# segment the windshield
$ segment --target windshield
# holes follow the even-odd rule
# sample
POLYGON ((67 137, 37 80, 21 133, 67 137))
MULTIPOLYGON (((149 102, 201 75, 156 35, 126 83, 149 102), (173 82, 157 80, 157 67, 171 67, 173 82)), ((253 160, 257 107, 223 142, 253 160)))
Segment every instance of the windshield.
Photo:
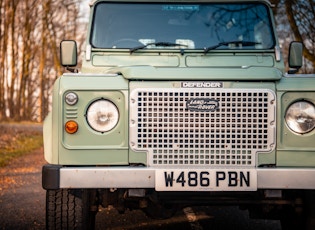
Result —
POLYGON ((137 47, 144 49, 158 49, 165 48, 164 44, 168 44, 166 49, 202 49, 227 43, 227 45, 220 45, 215 49, 269 49, 274 47, 274 39, 268 9, 265 5, 254 3, 240 3, 236 4, 232 3, 201 4, 145 3, 98 3, 95 7, 94 17, 92 26, 91 45, 96 48, 108 48, 112 49, 125 48, 131 49, 137 47), (245 43, 252 45, 241 45, 245 43))

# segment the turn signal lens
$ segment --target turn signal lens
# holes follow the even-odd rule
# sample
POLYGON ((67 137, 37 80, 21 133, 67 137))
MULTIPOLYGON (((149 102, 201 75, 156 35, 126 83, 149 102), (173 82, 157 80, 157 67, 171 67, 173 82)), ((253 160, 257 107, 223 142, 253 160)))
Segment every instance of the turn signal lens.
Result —
POLYGON ((294 103, 287 109, 285 117, 285 120, 289 128, 293 131, 300 134, 304 134, 309 132, 313 130, 315 127, 315 108, 313 104, 309 102, 305 101, 300 101, 294 103))
POLYGON ((65 127, 65 131, 70 134, 73 134, 77 132, 78 128, 78 124, 74 121, 68 121, 67 123, 66 121, 65 127))

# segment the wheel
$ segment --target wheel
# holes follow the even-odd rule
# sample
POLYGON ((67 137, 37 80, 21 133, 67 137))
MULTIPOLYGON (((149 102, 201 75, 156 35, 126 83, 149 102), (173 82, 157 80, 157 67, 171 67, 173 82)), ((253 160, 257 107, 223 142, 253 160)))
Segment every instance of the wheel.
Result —
POLYGON ((315 228, 315 191, 307 191, 306 194, 306 229, 309 230, 314 230, 315 228))
POLYGON ((46 195, 46 229, 95 229, 95 218, 97 210, 93 201, 93 192, 90 190, 80 190, 61 189, 57 190, 47 190, 46 195), (94 207, 94 210, 91 208, 94 207))
POLYGON ((300 214, 302 213, 296 213, 294 209, 290 207, 285 210, 280 220, 281 224, 281 229, 284 230, 298 230, 296 229, 306 230, 305 225, 305 218, 300 214))
POLYGON ((286 208, 284 214, 281 219, 281 224, 282 230, 294 230, 298 229, 305 230, 314 230, 315 228, 315 191, 306 191, 304 194, 302 206, 298 207, 300 206, 290 207, 286 208))
POLYGON ((115 48, 132 48, 134 47, 143 45, 144 44, 135 39, 127 38, 123 38, 125 39, 120 39, 114 42, 112 47, 115 48))

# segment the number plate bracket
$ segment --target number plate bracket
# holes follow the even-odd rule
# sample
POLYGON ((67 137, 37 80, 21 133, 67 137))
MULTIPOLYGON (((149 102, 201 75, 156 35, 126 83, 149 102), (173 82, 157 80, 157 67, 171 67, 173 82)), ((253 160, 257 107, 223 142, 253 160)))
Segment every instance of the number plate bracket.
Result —
POLYGON ((155 173, 155 187, 156 191, 257 191, 257 171, 254 169, 210 169, 212 170, 204 169, 157 169, 155 173))

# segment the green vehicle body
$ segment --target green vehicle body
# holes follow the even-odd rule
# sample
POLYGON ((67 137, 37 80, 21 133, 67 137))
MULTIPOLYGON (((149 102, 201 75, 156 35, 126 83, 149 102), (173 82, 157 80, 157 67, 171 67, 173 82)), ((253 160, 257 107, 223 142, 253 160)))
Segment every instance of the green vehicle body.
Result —
MULTIPOLYGON (((113 205, 122 211, 135 201, 139 203, 138 208, 144 209, 150 216, 160 218, 171 216, 173 209, 168 208, 180 193, 175 206, 187 205, 236 204, 241 200, 255 217, 280 218, 284 229, 292 222, 290 217, 294 216, 300 227, 305 224, 305 229, 314 227, 315 151, 314 107, 315 103, 315 75, 285 74, 284 62, 275 30, 275 21, 270 17, 274 47, 267 49, 213 49, 208 52, 192 49, 174 49, 164 46, 157 49, 143 48, 135 50, 123 48, 97 48, 92 46, 94 11, 97 6, 105 1, 96 1, 91 6, 91 14, 86 43, 86 49, 80 73, 66 73, 56 80, 53 90, 52 109, 44 123, 44 155, 48 164, 43 167, 43 186, 48 193, 46 212, 48 229, 56 224, 50 217, 55 215, 50 206, 51 201, 49 197, 66 196, 73 196, 83 202, 79 208, 82 212, 93 207, 94 213, 80 216, 81 228, 90 228, 98 206, 113 205), (114 104, 118 112, 118 121, 109 131, 97 131, 88 120, 88 111, 94 102, 100 100, 106 100, 114 104), (307 102, 311 107, 307 118, 302 117, 301 121, 312 127, 304 133, 293 132, 286 120, 286 115, 290 106, 298 102, 307 102), (170 189, 171 195, 164 197, 162 182, 157 185, 163 170, 179 173, 190 168, 196 171, 176 177, 183 189, 170 189), (149 112, 162 113, 149 119, 147 123, 140 121, 139 108, 142 104, 137 95, 147 95, 152 99, 149 112), (240 187, 240 181, 236 189, 231 188, 235 178, 230 177, 236 171, 240 177, 250 171, 253 175, 253 187, 248 188, 240 187), (220 170, 230 179, 223 188, 201 188, 212 183, 213 178, 203 177, 209 173, 219 175, 220 170), (258 116, 264 113, 258 109, 251 111, 249 103, 261 103, 259 98, 267 95, 267 118, 258 116), (259 125, 262 118, 264 125, 261 129, 267 129, 265 133, 246 133, 251 121, 259 125), (202 95, 212 92, 217 93, 222 100, 231 100, 220 107, 215 103, 224 103, 218 99, 208 98, 202 95), (191 92, 195 92, 193 98, 178 103, 169 101, 191 92), (66 132, 65 127, 68 121, 74 121, 78 127, 77 131, 71 134, 66 132), (74 106, 64 100, 69 92, 74 93, 78 99, 74 106), (163 114, 163 106, 173 106, 178 115, 163 114), (211 132, 211 127, 201 132, 204 123, 216 123, 212 128, 221 132, 211 132), (203 118, 203 114, 214 114, 224 107, 225 112, 218 112, 218 116, 203 118), (199 183, 193 178, 188 183, 183 176, 198 176, 199 183), (177 107, 182 105, 186 106, 183 117, 177 107), (231 134, 229 128, 234 122, 238 125, 231 134), (238 100, 244 96, 247 98, 243 110, 239 108, 245 100, 238 100), (228 203, 222 197, 228 195, 234 202, 228 203), (152 202, 151 194, 163 197, 152 202), (192 113, 198 114, 199 121, 187 114, 192 113), (153 128, 144 128, 139 126, 151 123, 153 128), (120 196, 127 191, 129 195, 127 199, 120 196), (257 150, 253 142, 262 147, 257 150), (240 143, 232 143, 233 137, 240 143), (152 151, 150 142, 155 143, 152 151), (163 95, 155 100, 155 95, 163 95), (264 139, 263 144, 259 144, 260 139, 264 139), (238 108, 237 112, 233 111, 234 106, 238 108), (178 134, 170 133, 176 129, 178 134), (203 106, 195 107, 199 102, 203 106), (246 192, 246 199, 241 193, 246 192), (303 207, 297 211, 296 206, 303 207), (239 116, 234 115, 246 111, 239 116), (194 200, 198 196, 204 198, 194 200), (207 142, 207 137, 213 141, 207 142), (184 131, 180 134, 181 126, 184 131), (249 155, 245 151, 252 151, 249 155)), ((66 40, 61 49, 62 65, 72 67, 76 65, 76 47, 74 42, 66 40)), ((298 69, 302 59, 299 55, 299 44, 295 44, 290 55, 292 66, 298 69)), ((266 7, 268 14, 272 15, 271 5, 266 1, 243 1, 241 3, 252 4, 260 3, 266 7)), ((196 5, 213 1, 180 1, 175 5, 178 12, 181 6, 192 2, 196 5)), ((223 4, 235 4, 239 1, 219 1, 223 4)), ((135 3, 135 1, 110 1, 121 3, 135 3)), ((161 1, 160 3, 173 4, 174 1, 161 1)), ((251 132, 255 132, 261 128, 251 128, 251 132)), ((144 4, 148 1, 136 1, 144 4)), ((245 184, 248 178, 242 179, 245 184)))

